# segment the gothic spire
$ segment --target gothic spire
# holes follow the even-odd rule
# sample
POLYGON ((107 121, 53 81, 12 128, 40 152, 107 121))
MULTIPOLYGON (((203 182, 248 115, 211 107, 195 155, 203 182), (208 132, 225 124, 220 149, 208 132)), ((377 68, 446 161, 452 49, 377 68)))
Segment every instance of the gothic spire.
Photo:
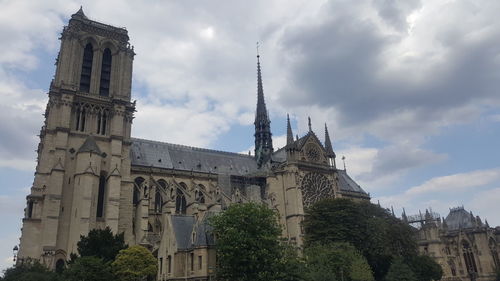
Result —
POLYGON ((82 6, 80 6, 80 8, 76 13, 72 15, 72 17, 76 16, 80 17, 84 19, 87 19, 86 15, 84 14, 82 6))
POLYGON ((268 119, 266 106, 264 98, 264 94, 263 87, 261 72, 260 59, 260 55, 257 55, 257 107, 256 122, 259 118, 263 118, 268 119))
POLYGON ((272 134, 270 128, 270 121, 268 115, 264 98, 264 93, 263 89, 261 71, 260 60, 260 56, 257 48, 257 104, 256 115, 254 124, 255 126, 255 157, 257 161, 259 167, 267 161, 270 157, 273 151, 272 140, 272 134))
POLYGON ((325 147, 327 154, 327 156, 332 158, 336 158, 336 156, 333 150, 332 143, 329 134, 326 122, 325 124, 325 147))
POLYGON ((291 127, 289 115, 287 113, 287 145, 292 144, 294 141, 292 129, 291 127))

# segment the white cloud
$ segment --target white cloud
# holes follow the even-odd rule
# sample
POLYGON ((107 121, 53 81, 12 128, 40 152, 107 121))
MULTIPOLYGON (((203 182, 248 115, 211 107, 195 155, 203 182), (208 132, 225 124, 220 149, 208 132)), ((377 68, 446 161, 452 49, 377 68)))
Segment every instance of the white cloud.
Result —
MULTIPOLYGON (((497 47, 500 33, 500 22, 497 18, 500 2, 484 0, 444 1, 429 0, 415 1, 310 1, 290 0, 243 2, 230 0, 218 6, 209 1, 155 2, 148 6, 139 1, 87 1, 83 8, 89 18, 118 26, 126 26, 137 55, 134 61, 134 82, 141 92, 132 93, 138 101, 132 136, 204 147, 215 147, 219 136, 231 130, 231 126, 253 124, 256 96, 255 42, 260 41, 266 101, 272 116, 283 116, 287 111, 299 122, 295 134, 307 132, 307 116, 311 116, 314 130, 322 140, 323 123, 327 121, 337 155, 337 166, 342 167, 341 155, 345 155, 348 172, 369 192, 388 191, 400 184, 398 194, 382 197, 382 201, 396 206, 439 205, 454 205, 473 200, 460 198, 456 189, 468 194, 498 181, 498 169, 468 172, 433 178, 404 191, 405 176, 417 168, 442 163, 448 155, 424 148, 429 138, 440 135, 444 128, 475 122, 488 110, 499 108, 497 75, 500 68, 500 54, 497 47), (384 143, 377 146, 367 143, 366 136, 374 137, 384 143), (441 198, 428 198, 440 193, 441 198)), ((9 38, 0 43, 0 112, 2 139, 0 146, 0 166, 33 171, 38 131, 43 121, 42 115, 47 99, 40 88, 48 87, 52 73, 46 75, 47 85, 33 86, 30 81, 16 78, 20 75, 30 76, 42 64, 53 63, 59 43, 57 38, 68 17, 78 9, 80 2, 57 0, 39 2, 6 0, 0 3, 0 38, 9 38), (49 54, 50 59, 40 57, 40 52, 49 54)), ((495 192, 480 191, 471 204, 490 216, 499 209, 494 205, 495 192), (492 209, 478 208, 482 204, 492 209)), ((286 136, 274 137, 274 147, 284 147, 286 136)), ((500 120, 495 114, 490 120, 500 120)))
POLYGON ((483 220, 487 219, 490 226, 500 226, 500 219, 498 211, 498 207, 500 200, 500 188, 495 188, 480 192, 479 192, 473 196, 472 200, 468 205, 468 207, 474 210, 475 214, 479 215, 483 220))
POLYGON ((500 180, 500 168, 493 168, 495 169, 480 170, 436 177, 426 181, 420 185, 409 188, 401 193, 392 195, 382 196, 375 199, 380 201, 383 206, 394 206, 400 209, 404 207, 414 212, 421 208, 431 207, 445 215, 448 207, 459 206, 463 205, 467 208, 473 208, 481 212, 475 212, 482 216, 488 214, 490 218, 496 219, 496 223, 500 223, 496 216, 492 216, 493 213, 498 214, 498 200, 500 200, 499 192, 498 188, 494 188, 490 185, 496 185, 500 180), (483 206, 479 207, 483 202, 483 206))
POLYGON ((427 193, 441 192, 460 191, 486 185, 500 180, 500 168, 497 169, 481 170, 433 178, 425 182, 421 185, 413 187, 407 190, 406 194, 412 197, 427 193))

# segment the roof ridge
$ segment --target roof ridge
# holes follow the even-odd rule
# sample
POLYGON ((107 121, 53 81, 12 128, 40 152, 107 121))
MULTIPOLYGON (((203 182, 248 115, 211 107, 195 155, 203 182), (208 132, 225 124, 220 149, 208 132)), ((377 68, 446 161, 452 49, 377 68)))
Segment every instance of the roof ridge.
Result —
POLYGON ((220 150, 204 148, 191 146, 179 144, 170 143, 168 142, 151 140, 133 137, 132 139, 131 137, 132 142, 134 140, 145 141, 151 143, 162 144, 174 146, 174 147, 187 148, 199 151, 209 152, 213 152, 231 155, 235 155, 247 158, 253 158, 253 156, 241 153, 224 151, 220 150))

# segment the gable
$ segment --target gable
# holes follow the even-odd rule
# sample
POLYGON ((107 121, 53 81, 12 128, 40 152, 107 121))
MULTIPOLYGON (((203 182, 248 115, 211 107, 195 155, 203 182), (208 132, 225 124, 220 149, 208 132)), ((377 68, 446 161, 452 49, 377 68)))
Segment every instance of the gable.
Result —
POLYGON ((309 132, 307 135, 297 141, 298 142, 297 150, 299 150, 300 156, 300 160, 305 161, 319 163, 324 164, 328 164, 327 152, 323 145, 317 137, 313 132, 309 132))

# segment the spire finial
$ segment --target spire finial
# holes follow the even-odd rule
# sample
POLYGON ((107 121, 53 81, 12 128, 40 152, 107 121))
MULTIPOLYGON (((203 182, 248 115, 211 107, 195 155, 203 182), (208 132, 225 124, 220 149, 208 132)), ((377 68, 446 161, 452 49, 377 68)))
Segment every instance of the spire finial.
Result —
POLYGON ((346 172, 346 165, 345 161, 346 157, 344 156, 342 156, 343 166, 344 164, 344 169, 346 172))
POLYGON ((336 157, 335 152, 334 154, 332 143, 329 134, 326 122, 325 125, 325 147, 327 154, 328 157, 333 158, 335 159, 336 157))
POLYGON ((287 114, 287 145, 292 144, 294 140, 293 139, 293 134, 290 122, 289 114, 287 114))
POLYGON ((309 132, 313 132, 312 131, 311 119, 309 115, 308 118, 308 122, 309 132))
POLYGON ((87 19, 87 18, 83 11, 83 7, 81 5, 79 9, 75 14, 72 15, 72 17, 75 16, 79 17, 78 16, 82 18, 87 19))
POLYGON ((257 40, 256 45, 257 58, 259 61, 260 56, 259 51, 259 43, 257 40))

